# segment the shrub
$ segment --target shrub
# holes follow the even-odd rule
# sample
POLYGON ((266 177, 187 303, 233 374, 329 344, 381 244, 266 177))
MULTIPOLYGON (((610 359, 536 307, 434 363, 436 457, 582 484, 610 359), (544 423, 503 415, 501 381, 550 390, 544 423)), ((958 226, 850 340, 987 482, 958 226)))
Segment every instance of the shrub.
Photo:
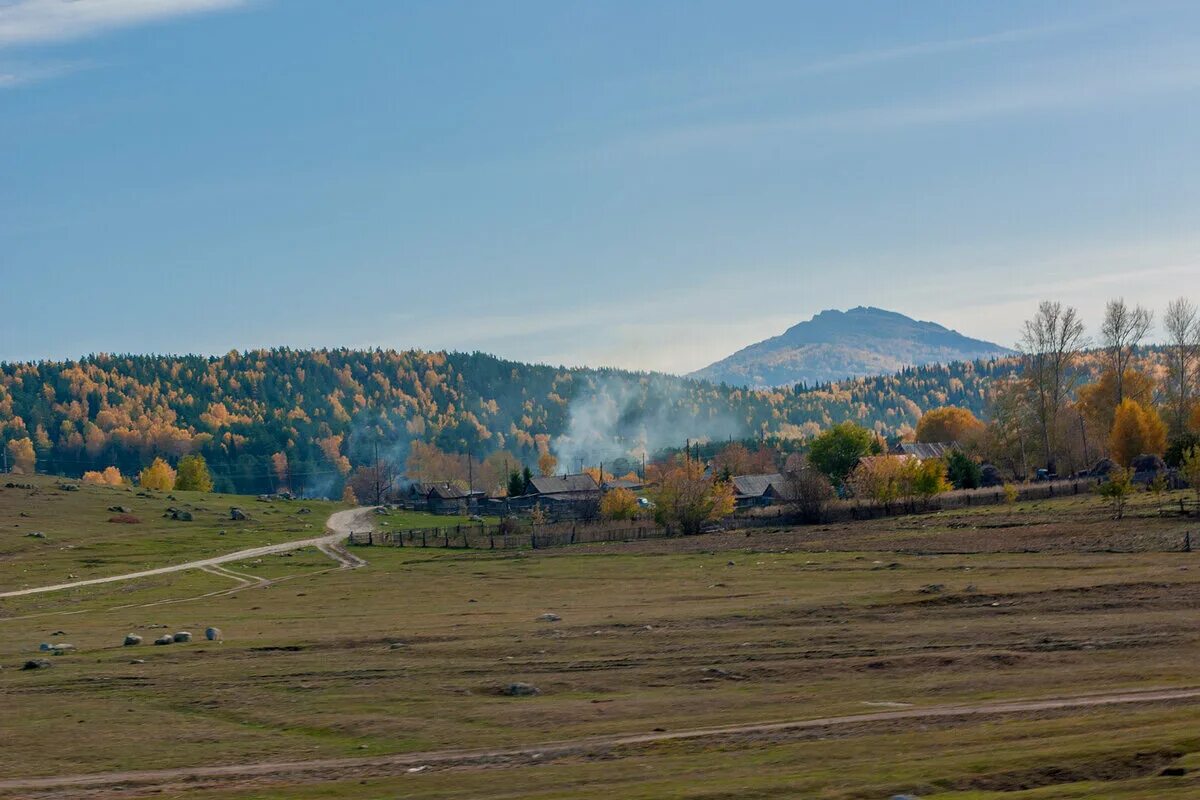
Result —
POLYGON ((788 473, 785 477, 789 501, 804 522, 817 523, 823 520, 826 508, 836 494, 829 480, 815 469, 807 467, 788 473))
POLYGON ((616 488, 605 493, 600 503, 600 513, 605 519, 616 520, 626 520, 636 518, 638 511, 637 497, 634 492, 625 488, 616 488))
POLYGON ((1097 487, 1097 493, 1108 502, 1113 512, 1114 519, 1122 519, 1128 499, 1133 490, 1132 475, 1128 470, 1118 467, 1111 472, 1107 481, 1097 487))

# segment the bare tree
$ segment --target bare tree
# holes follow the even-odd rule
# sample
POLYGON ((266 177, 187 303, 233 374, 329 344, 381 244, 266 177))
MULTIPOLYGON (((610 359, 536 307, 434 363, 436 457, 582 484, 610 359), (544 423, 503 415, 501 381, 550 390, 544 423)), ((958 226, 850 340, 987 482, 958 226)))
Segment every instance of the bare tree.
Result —
POLYGON ((1170 406, 1172 431, 1177 435, 1186 430, 1189 411, 1195 396, 1197 383, 1200 379, 1200 317, 1195 306, 1187 299, 1181 297, 1170 302, 1164 316, 1163 326, 1167 335, 1167 351, 1168 373, 1166 380, 1166 393, 1170 406))
POLYGON ((1120 405, 1124 398, 1124 375, 1132 357, 1134 349, 1148 333, 1152 325, 1153 313, 1141 306, 1130 308, 1122 298, 1107 302, 1105 316, 1100 332, 1104 346, 1107 350, 1111 366, 1114 371, 1116 398, 1116 405, 1120 405))
POLYGON ((831 483, 821 472, 803 462, 784 474, 784 499, 806 523, 820 523, 823 519, 828 505, 836 495, 831 483))
POLYGON ((391 494, 396 482, 396 470, 392 465, 380 459, 372 465, 359 466, 350 476, 349 483, 356 497, 365 505, 383 505, 391 499, 391 494))
POLYGON ((1034 395, 1038 424, 1041 434, 1045 464, 1050 471, 1054 471, 1055 446, 1059 428, 1058 420, 1077 379, 1072 367, 1084 342, 1084 326, 1075 308, 1062 306, 1059 302, 1042 301, 1032 319, 1025 321, 1020 345, 1025 358, 1025 377, 1029 382, 1034 395))

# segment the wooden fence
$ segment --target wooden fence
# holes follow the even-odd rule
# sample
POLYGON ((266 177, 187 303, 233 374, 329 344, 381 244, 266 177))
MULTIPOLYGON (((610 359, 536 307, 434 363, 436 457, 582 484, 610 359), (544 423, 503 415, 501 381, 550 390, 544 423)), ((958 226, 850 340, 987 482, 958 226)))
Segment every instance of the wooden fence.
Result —
POLYGON ((448 526, 386 531, 351 532, 349 544, 363 546, 426 547, 473 549, 536 549, 586 543, 607 542, 623 542, 666 537, 673 534, 649 521, 629 522, 567 522, 536 524, 525 521, 517 525, 469 523, 448 526))

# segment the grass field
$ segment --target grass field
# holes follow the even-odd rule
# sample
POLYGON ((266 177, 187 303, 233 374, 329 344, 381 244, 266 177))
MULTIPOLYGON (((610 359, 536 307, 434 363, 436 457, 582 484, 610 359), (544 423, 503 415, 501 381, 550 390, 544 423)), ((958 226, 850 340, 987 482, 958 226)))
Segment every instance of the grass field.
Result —
MULTIPOLYGON (((1198 522, 1161 516, 1141 497, 1126 520, 1110 521, 1094 497, 1079 497, 853 524, 509 553, 356 548, 370 566, 344 571, 315 550, 226 565, 265 584, 230 593, 230 579, 194 571, 0 602, 0 778, 529 745, 587 737, 857 714, 883 710, 1200 685, 1200 557, 1179 551, 1184 533, 1198 522), (200 631, 209 624, 223 628, 225 642, 122 648, 127 632, 200 631), (78 649, 42 671, 19 670, 43 641, 68 641, 78 649), (507 697, 499 689, 517 680, 538 686, 537 697, 507 697)), ((389 767, 331 767, 299 778, 271 777, 173 783, 167 796, 200 798, 521 797, 554 798, 885 798, 900 792, 939 798, 1179 798, 1200 796, 1200 702, 1193 700, 985 716, 902 720, 590 749, 545 758, 501 759, 411 772, 389 767), (1185 769, 1183 776, 1160 776, 1166 767, 1185 769)), ((112 572, 211 548, 240 549, 250 537, 304 536, 293 510, 219 498, 187 500, 214 515, 242 503, 262 527, 217 537, 217 519, 180 524, 154 517, 109 534, 106 490, 74 491, 59 499, 0 490, 3 518, 47 533, 0 557, 0 576, 57 582, 81 553, 32 549, 49 541, 98 548, 112 572)), ((162 787, 19 791, 9 796, 161 797, 162 787)), ((306 502, 314 528, 331 507, 306 502)))

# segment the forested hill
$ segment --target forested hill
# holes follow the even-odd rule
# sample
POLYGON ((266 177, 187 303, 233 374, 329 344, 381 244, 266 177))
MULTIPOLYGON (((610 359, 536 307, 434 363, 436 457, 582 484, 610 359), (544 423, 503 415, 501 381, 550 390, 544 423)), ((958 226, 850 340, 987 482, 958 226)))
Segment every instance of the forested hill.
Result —
POLYGON ((420 352, 276 349, 219 356, 93 356, 77 362, 0 363, 0 435, 13 466, 73 476, 114 464, 129 476, 159 454, 173 460, 192 451, 206 456, 219 490, 268 491, 286 482, 293 490, 325 494, 338 492, 349 468, 382 457, 403 466, 414 442, 433 444, 442 451, 482 456, 499 451, 525 464, 535 464, 540 452, 551 450, 565 468, 649 452, 690 439, 764 436, 800 439, 842 419, 852 419, 890 435, 914 425, 924 409, 952 403, 983 413, 990 378, 1014 369, 1012 360, 970 362, 910 369, 893 375, 777 391, 751 391, 684 378, 604 369, 572 369, 517 363, 482 354, 420 352))

